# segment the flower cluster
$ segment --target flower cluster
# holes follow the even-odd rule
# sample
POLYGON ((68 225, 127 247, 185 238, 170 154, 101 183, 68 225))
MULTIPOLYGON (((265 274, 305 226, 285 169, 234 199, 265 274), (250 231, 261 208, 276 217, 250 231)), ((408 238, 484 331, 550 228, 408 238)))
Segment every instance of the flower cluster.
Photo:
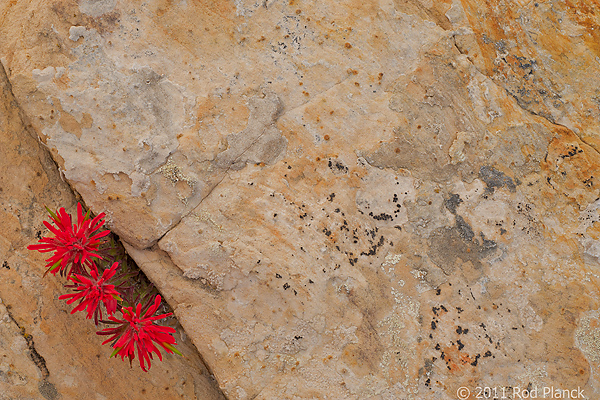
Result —
POLYGON ((83 215, 82 206, 77 204, 77 222, 73 223, 70 215, 62 207, 55 213, 46 207, 54 226, 45 220, 44 224, 55 236, 40 239, 39 244, 29 245, 27 249, 54 253, 46 261, 47 273, 65 275, 70 283, 64 286, 75 292, 58 297, 67 301, 69 305, 79 301, 71 313, 85 310, 87 319, 94 319, 96 326, 101 323, 113 326, 99 331, 98 335, 112 335, 101 344, 111 343, 114 350, 111 357, 119 355, 123 361, 127 357, 131 364, 136 352, 142 369, 146 371, 150 368, 153 352, 162 360, 162 355, 157 345, 161 347, 168 353, 182 354, 175 348, 176 342, 173 336, 175 329, 155 324, 159 320, 169 317, 172 313, 155 314, 161 305, 161 297, 147 280, 131 267, 126 255, 111 236, 109 230, 99 231, 104 223, 104 212, 91 219, 89 211, 83 215), (103 319, 103 309, 108 319, 103 319), (121 318, 116 317, 117 313, 121 313, 121 318))

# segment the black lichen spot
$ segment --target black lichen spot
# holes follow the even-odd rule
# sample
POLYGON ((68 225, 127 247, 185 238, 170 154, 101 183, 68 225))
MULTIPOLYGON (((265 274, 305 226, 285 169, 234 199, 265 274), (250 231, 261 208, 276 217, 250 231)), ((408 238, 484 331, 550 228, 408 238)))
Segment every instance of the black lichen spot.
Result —
POLYGON ((331 231, 326 228, 325 227, 322 231, 324 234, 325 232, 325 235, 329 237, 332 233, 331 231))
POLYGON ((384 243, 384 238, 385 237, 381 236, 378 243, 372 245, 368 252, 361 252, 361 255, 369 256, 374 255, 376 255, 378 248, 382 246, 384 243))
POLYGON ((333 161, 329 160, 328 165, 331 170, 335 173, 347 173, 349 168, 339 161, 331 162, 333 161))
POLYGON ((462 343, 460 339, 458 341, 457 339, 458 349, 459 351, 463 349, 464 348, 464 344, 462 343))
POLYGON ((368 214, 374 219, 380 221, 389 221, 387 220, 393 221, 393 216, 385 213, 381 213, 377 215, 375 215, 371 212, 368 214))
POLYGON ((488 349, 488 352, 487 350, 483 356, 484 357, 488 357, 492 356, 491 350, 490 352, 488 349))
POLYGON ((278 273, 277 272, 275 276, 277 277, 275 278, 279 278, 279 279, 283 277, 278 273))
POLYGON ((335 197, 335 193, 331 193, 327 198, 328 201, 332 202, 335 197))
POLYGON ((456 214, 457 206, 458 208, 459 204, 463 202, 463 201, 458 194, 450 194, 450 197, 443 202, 445 206, 452 214, 456 214))
POLYGON ((286 290, 290 288, 290 285, 287 283, 286 282, 283 286, 284 290, 286 290))
POLYGON ((477 366, 478 362, 478 359, 481 357, 480 354, 477 354, 474 361, 470 364, 473 366, 477 366))
POLYGON ((40 240, 41 240, 42 236, 41 238, 41 231, 37 231, 36 236, 37 239, 40 240))
POLYGON ((575 155, 583 152, 583 150, 576 146, 570 145, 570 146, 568 149, 567 154, 563 154, 559 156, 559 157, 563 159, 565 158, 572 157, 575 155))
POLYGON ((436 290, 436 295, 438 295, 438 297, 441 293, 441 289, 439 288, 437 289, 436 290))
POLYGON ((503 173, 490 166, 481 166, 479 173, 479 177, 486 183, 488 192, 494 192, 495 188, 507 187, 511 192, 515 192, 516 186, 511 178, 507 176, 503 173))
POLYGON ((435 330, 437 326, 435 321, 432 320, 431 323, 431 329, 434 330, 435 330))
POLYGON ((456 330, 457 333, 460 334, 467 334, 469 330, 468 329, 464 329, 460 326, 458 326, 456 330))
POLYGON ((2 267, 10 270, 10 267, 7 261, 4 261, 2 265, 2 267))

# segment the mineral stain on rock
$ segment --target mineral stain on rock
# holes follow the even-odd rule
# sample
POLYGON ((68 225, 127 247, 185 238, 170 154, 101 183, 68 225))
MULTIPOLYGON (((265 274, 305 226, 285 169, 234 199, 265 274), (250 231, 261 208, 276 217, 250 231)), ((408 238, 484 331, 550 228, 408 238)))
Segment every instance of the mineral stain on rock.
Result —
POLYGON ((477 239, 471 226, 460 215, 456 215, 456 221, 454 226, 450 228, 441 228, 434 232, 429 239, 429 255, 434 263, 448 275, 453 272, 457 264, 457 260, 461 260, 464 263, 469 261, 478 269, 482 269, 482 259, 496 251, 498 245, 492 240, 488 240, 480 233, 481 240, 477 239))
POLYGON ((489 191, 493 193, 495 189, 505 187, 512 192, 515 192, 516 186, 511 178, 507 176, 503 173, 490 166, 482 166, 479 171, 479 175, 480 179, 486 183, 488 192, 489 191))

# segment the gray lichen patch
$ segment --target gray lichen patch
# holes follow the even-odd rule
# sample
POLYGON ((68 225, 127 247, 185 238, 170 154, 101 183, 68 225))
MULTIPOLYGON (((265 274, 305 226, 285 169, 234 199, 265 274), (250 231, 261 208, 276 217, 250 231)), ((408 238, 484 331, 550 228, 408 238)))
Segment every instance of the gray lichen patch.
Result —
POLYGON ((287 139, 282 136, 276 125, 276 121, 283 111, 283 104, 275 94, 269 93, 262 97, 258 96, 251 98, 249 102, 250 113, 247 127, 241 132, 226 136, 228 148, 218 155, 215 163, 218 168, 237 170, 242 169, 248 162, 258 164, 262 163, 269 165, 274 163, 285 151, 287 147, 287 139))
POLYGON ((497 245, 494 241, 486 239, 482 233, 478 239, 473 230, 460 215, 456 215, 456 224, 450 228, 442 228, 433 233, 429 240, 429 250, 428 254, 434 263, 448 275, 453 272, 459 259, 463 262, 471 262, 476 269, 482 269, 482 259, 496 251, 497 245))
POLYGON ((491 166, 482 166, 479 171, 479 175, 480 179, 486 183, 488 192, 493 192, 496 188, 500 188, 505 187, 512 192, 515 192, 516 186, 512 179, 500 171, 491 166))

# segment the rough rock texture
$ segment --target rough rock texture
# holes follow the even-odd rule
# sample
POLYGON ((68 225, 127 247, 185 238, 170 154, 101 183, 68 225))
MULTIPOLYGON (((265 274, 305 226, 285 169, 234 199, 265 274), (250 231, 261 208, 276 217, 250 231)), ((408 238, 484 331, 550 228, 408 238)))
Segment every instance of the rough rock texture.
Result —
POLYGON ((70 187, 61 179, 59 172, 47 151, 40 145, 30 127, 24 122, 18 105, 11 93, 11 87, 0 64, 0 218, 1 222, 0 247, 0 400, 35 399, 55 400, 108 399, 184 399, 215 400, 223 398, 192 344, 181 331, 176 335, 186 359, 176 356, 166 355, 163 362, 156 361, 148 374, 118 359, 109 359, 112 350, 107 346, 101 346, 102 339, 95 334, 94 324, 80 315, 70 315, 71 307, 57 297, 66 292, 60 280, 50 275, 43 279, 45 255, 25 249, 27 245, 35 243, 45 230, 42 221, 47 217, 43 205, 53 208, 64 206, 74 212, 75 197, 70 187))
POLYGON ((342 399, 455 398, 458 387, 499 387, 582 389, 589 399, 600 395, 599 265, 600 249, 600 81, 600 6, 597 1, 412 0, 354 1, 248 0, 218 1, 27 0, 0 5, 0 54, 18 101, 68 181, 95 212, 108 212, 111 228, 121 236, 131 254, 169 300, 180 321, 230 399, 342 399))

